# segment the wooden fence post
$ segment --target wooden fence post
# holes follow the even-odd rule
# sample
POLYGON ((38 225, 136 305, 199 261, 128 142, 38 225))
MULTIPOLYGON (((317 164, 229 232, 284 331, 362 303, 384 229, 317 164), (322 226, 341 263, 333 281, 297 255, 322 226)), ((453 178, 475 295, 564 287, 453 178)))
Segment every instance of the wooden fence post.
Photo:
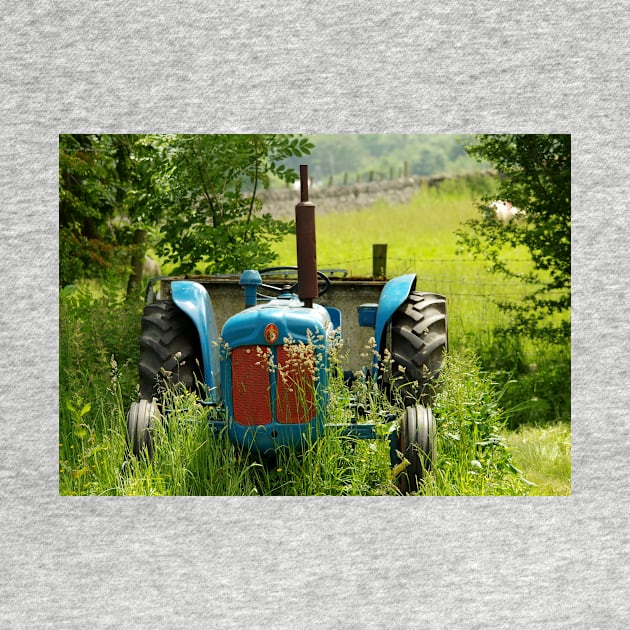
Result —
POLYGON ((132 270, 128 279, 126 295, 127 299, 133 297, 136 292, 139 292, 142 286, 144 257, 145 255, 144 251, 146 246, 146 230, 137 228, 134 232, 134 237, 131 258, 131 266, 132 270))
POLYGON ((387 244, 373 244, 373 278, 386 278, 387 254, 387 244))

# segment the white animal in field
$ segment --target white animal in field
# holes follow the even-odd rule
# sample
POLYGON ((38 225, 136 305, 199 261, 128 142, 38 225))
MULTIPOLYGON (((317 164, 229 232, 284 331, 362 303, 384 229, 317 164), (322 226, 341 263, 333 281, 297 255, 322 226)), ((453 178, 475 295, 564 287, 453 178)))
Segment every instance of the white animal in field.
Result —
POLYGON ((143 278, 153 278, 161 275, 160 267, 158 263, 147 255, 145 255, 145 259, 143 265, 143 278))
POLYGON ((511 220, 518 215, 523 213, 520 209, 512 205, 510 201, 496 200, 488 204, 488 208, 494 212, 495 218, 499 221, 506 222, 511 220))

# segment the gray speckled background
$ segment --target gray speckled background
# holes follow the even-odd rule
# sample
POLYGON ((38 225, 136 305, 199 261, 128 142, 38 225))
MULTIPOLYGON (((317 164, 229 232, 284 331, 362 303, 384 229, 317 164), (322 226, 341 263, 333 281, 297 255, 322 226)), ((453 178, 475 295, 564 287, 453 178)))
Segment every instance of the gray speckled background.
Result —
POLYGON ((0 17, 0 168, 1 320, 0 553, 0 628, 390 628, 625 628, 629 626, 628 375, 628 155, 630 13, 627 2, 492 3, 390 2, 168 2, 5 2, 0 17), (59 498, 57 486, 57 137, 60 132, 565 132, 573 135, 574 356, 573 365, 573 496, 558 498, 345 498, 59 498))

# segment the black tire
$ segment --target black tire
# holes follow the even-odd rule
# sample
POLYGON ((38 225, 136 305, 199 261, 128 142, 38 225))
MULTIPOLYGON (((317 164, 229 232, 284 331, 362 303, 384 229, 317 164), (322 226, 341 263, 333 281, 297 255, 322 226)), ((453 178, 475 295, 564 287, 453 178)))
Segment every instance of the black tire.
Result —
POLYGON ((139 399, 151 400, 155 398, 161 401, 161 393, 166 383, 181 383, 189 391, 197 391, 202 395, 203 374, 201 364, 201 351, 197 332, 190 318, 172 302, 161 300, 145 306, 142 322, 140 341, 139 382, 139 399))
POLYGON ((401 393, 406 404, 418 401, 429 402, 433 391, 432 385, 442 368, 448 345, 446 298, 438 294, 422 292, 411 292, 406 300, 397 310, 392 318, 391 329, 390 350, 392 357, 392 389, 401 393))
POLYGON ((153 438, 152 433, 155 419, 159 413, 156 401, 140 400, 132 404, 126 418, 127 432, 127 444, 130 451, 134 456, 140 457, 144 451, 149 459, 152 459, 154 451, 153 438))
POLYGON ((403 494, 418 491, 426 475, 435 464, 436 458, 435 436, 436 432, 435 420, 430 408, 419 405, 407 407, 401 419, 399 438, 400 450, 409 463, 403 472, 400 479, 400 489, 403 494))

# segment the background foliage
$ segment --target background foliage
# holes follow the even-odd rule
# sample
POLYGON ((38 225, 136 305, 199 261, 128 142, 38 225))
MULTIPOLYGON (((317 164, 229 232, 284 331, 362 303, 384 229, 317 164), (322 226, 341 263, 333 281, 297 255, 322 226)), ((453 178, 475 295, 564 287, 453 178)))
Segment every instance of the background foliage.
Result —
POLYGON ((471 136, 437 135, 363 134, 298 136, 275 134, 174 135, 156 134, 64 134, 59 136, 60 252, 60 283, 62 287, 83 278, 102 278, 133 272, 133 257, 143 257, 146 251, 155 251, 178 272, 232 272, 244 268, 268 265, 272 259, 271 245, 293 230, 292 223, 276 220, 264 212, 256 194, 262 187, 290 185, 296 178, 297 168, 307 154, 310 172, 316 183, 332 177, 337 184, 348 178, 393 177, 442 173, 461 173, 486 168, 467 154, 464 146, 471 136), (146 232, 141 239, 136 238, 139 230, 146 232))
MULTIPOLYGON (((472 141, 473 136, 448 134, 336 134, 334 135, 313 135, 309 137, 315 146, 309 159, 309 172, 316 183, 324 183, 332 177, 334 182, 338 184, 342 183, 347 175, 348 183, 354 183, 358 178, 364 181, 372 174, 375 179, 384 178, 396 178, 404 175, 406 166, 408 175, 426 176, 440 174, 451 174, 467 172, 473 172, 487 168, 487 164, 481 163, 467 154, 465 146, 472 141)), ((287 163, 295 168, 297 163, 296 159, 288 159, 287 163)))
POLYGON ((82 278, 106 278, 130 271, 130 259, 135 228, 151 229, 160 221, 165 210, 162 193, 168 173, 164 168, 166 162, 164 144, 159 136, 110 135, 100 134, 59 135, 59 213, 60 235, 60 285, 64 286, 82 278))
POLYGON ((261 202, 255 197, 258 188, 269 186, 270 176, 289 185, 297 176, 294 170, 282 163, 286 158, 307 155, 313 145, 306 139, 287 135, 135 135, 75 134, 59 136, 60 285, 64 286, 83 278, 103 278, 132 271, 132 256, 143 255, 150 245, 176 265, 177 272, 190 272, 199 264, 208 272, 229 272, 248 267, 264 266, 274 258, 269 245, 293 229, 293 225, 261 213, 261 202), (139 229, 149 234, 149 241, 136 238, 139 229))
POLYGON ((477 136, 476 143, 467 148, 470 154, 491 162, 499 172, 498 188, 494 199, 508 200, 521 211, 508 222, 497 221, 494 212, 485 205, 494 198, 489 195, 483 198, 480 207, 482 217, 467 221, 468 230, 459 230, 460 241, 466 250, 489 261, 493 271, 511 278, 517 278, 531 287, 529 293, 517 302, 502 302, 501 307, 513 315, 509 331, 550 338, 559 337, 567 339, 570 333, 569 317, 554 320, 550 317, 557 313, 568 313, 570 306, 571 268, 571 143, 569 135, 538 134, 504 134, 477 136), (532 269, 526 273, 512 268, 506 257, 519 248, 525 248, 532 261, 532 269))
POLYGON ((191 272, 196 269, 205 273, 226 273, 264 266, 274 258, 271 245, 295 229, 293 223, 272 218, 270 214, 261 212, 262 205, 256 194, 260 187, 269 187, 270 176, 289 184, 297 179, 296 171, 281 162, 292 156, 301 157, 309 153, 313 145, 305 138, 275 135, 187 135, 175 137, 169 144, 169 161, 170 175, 168 189, 165 193, 168 207, 157 247, 159 253, 176 265, 175 273, 191 272))

